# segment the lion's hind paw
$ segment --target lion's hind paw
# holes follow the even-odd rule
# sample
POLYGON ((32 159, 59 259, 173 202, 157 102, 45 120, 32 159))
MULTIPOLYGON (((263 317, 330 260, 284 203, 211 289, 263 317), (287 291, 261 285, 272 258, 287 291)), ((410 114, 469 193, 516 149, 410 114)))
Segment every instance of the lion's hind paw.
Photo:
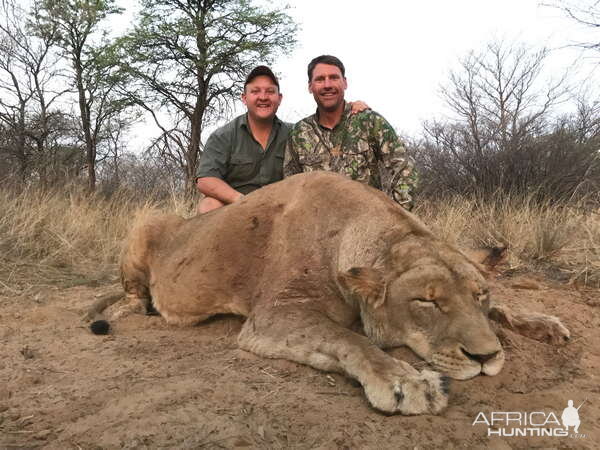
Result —
POLYGON ((559 345, 567 343, 570 339, 570 332, 557 317, 539 313, 527 313, 521 315, 515 322, 513 327, 519 334, 538 341, 554 345, 559 345))
POLYGON ((540 313, 522 312, 514 312, 503 306, 494 305, 490 311, 490 318, 506 328, 531 339, 550 344, 558 345, 567 343, 570 339, 570 332, 563 324, 560 319, 554 316, 540 313))
POLYGON ((554 345, 559 345, 567 343, 570 339, 570 332, 563 324, 560 319, 554 316, 542 314, 530 316, 529 322, 532 325, 530 330, 533 338, 554 345))

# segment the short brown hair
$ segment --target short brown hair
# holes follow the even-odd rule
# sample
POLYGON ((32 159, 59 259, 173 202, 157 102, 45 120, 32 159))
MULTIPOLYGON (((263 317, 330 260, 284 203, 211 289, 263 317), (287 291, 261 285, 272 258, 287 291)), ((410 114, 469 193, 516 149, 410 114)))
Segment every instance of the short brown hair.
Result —
POLYGON ((343 77, 345 78, 345 68, 341 60, 334 56, 330 55, 322 55, 315 58, 309 63, 308 68, 308 79, 309 83, 312 80, 312 76, 314 69, 317 64, 326 64, 335 66, 339 68, 343 77))

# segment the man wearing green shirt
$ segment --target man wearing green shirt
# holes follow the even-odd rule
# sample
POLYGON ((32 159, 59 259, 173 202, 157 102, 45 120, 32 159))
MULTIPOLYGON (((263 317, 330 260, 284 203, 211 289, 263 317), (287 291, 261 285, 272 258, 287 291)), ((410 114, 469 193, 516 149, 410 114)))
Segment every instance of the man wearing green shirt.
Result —
POLYGON ((199 202, 198 213, 204 213, 234 202, 256 189, 282 179, 283 169, 284 148, 289 132, 289 125, 278 119, 276 113, 282 99, 277 78, 267 66, 258 66, 250 72, 245 82, 242 100, 247 108, 247 112, 215 131, 207 140, 197 174, 197 188, 205 197, 199 202))
POLYGON ((337 58, 330 55, 322 55, 312 60, 308 67, 309 89, 317 104, 317 113, 298 122, 291 131, 284 162, 284 175, 320 170, 328 170, 337 172, 381 190, 402 206, 409 210, 413 207, 414 190, 417 179, 412 160, 408 156, 402 143, 389 123, 378 113, 368 110, 355 115, 349 115, 349 106, 344 99, 344 93, 347 87, 344 64, 337 58))
MULTIPOLYGON (((247 113, 239 116, 213 133, 207 140, 197 173, 196 181, 198 190, 204 195, 198 206, 198 212, 201 214, 234 202, 249 193, 265 185, 281 180, 283 176, 283 163, 286 143, 292 125, 283 122, 277 118, 276 113, 282 99, 277 78, 267 66, 259 66, 252 70, 246 79, 242 99, 247 108, 247 113)), ((351 115, 369 108, 365 103, 358 101, 351 104, 351 115)))

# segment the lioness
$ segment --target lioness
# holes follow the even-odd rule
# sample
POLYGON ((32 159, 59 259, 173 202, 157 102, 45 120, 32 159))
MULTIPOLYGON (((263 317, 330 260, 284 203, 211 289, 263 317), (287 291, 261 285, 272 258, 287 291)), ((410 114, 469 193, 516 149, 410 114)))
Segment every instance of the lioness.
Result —
MULTIPOLYGON (((158 216, 133 228, 121 258, 122 281, 127 297, 141 301, 148 308, 155 307, 169 324, 194 325, 218 313, 232 313, 247 317, 237 341, 241 348, 262 356, 289 359, 322 370, 344 373, 360 382, 371 405, 383 412, 409 414, 439 413, 447 404, 448 388, 447 378, 432 370, 419 370, 384 353, 383 348, 406 345, 441 373, 457 379, 466 379, 481 374, 496 375, 504 364, 504 352, 487 319, 490 306, 488 288, 479 266, 458 250, 438 240, 415 216, 398 206, 381 192, 328 171, 297 175, 258 190, 237 203, 187 221, 174 215, 158 216), (350 330, 351 324, 361 319, 365 335, 350 330)), ((495 314, 508 325, 523 323, 497 308, 495 314)), ((550 333, 569 334, 559 322, 550 333)), ((536 315, 536 326, 545 321, 536 315)))

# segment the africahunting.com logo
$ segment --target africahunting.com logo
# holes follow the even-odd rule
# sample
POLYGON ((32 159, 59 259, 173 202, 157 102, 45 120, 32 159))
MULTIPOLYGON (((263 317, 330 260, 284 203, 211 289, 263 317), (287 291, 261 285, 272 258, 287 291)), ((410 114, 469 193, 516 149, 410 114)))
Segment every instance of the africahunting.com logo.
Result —
POLYGON ((579 412, 585 401, 581 403, 578 407, 573 407, 573 400, 568 400, 567 407, 563 409, 562 414, 551 412, 536 411, 534 412, 504 412, 498 411, 485 413, 479 412, 472 424, 474 426, 478 424, 483 424, 487 425, 487 436, 515 437, 527 437, 534 436, 541 437, 545 436, 554 437, 585 438, 586 434, 580 434, 579 429, 581 424, 579 412))

